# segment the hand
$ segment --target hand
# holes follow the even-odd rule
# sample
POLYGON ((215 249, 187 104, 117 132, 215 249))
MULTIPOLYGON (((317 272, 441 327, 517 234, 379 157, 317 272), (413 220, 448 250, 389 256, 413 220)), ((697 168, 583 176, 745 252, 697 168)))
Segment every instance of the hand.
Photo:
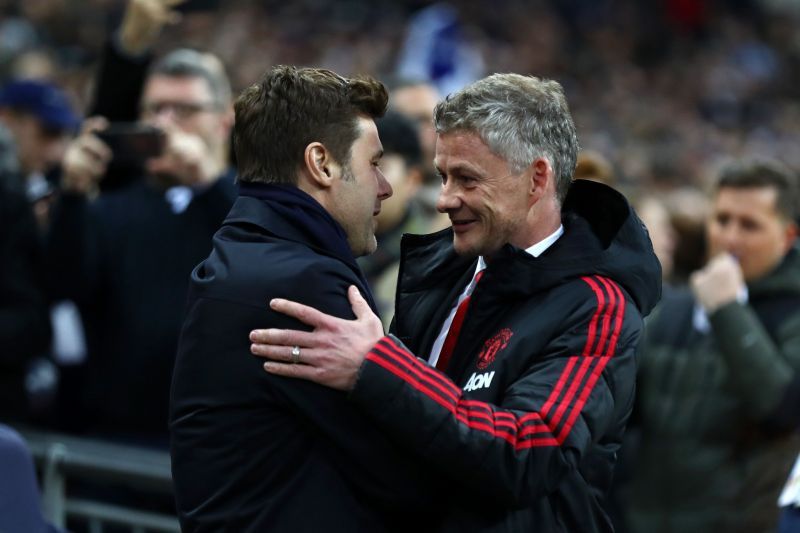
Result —
POLYGON ((323 313, 311 307, 281 299, 274 299, 269 303, 272 309, 297 319, 315 328, 312 332, 273 329, 253 330, 250 335, 252 354, 272 360, 264 364, 264 369, 272 374, 309 380, 334 389, 348 391, 354 387, 359 369, 367 353, 384 335, 380 319, 374 314, 355 286, 349 286, 348 297, 357 320, 344 320, 323 313), (292 363, 292 349, 295 345, 300 347, 299 363, 292 363))
POLYGON ((168 176, 175 179, 179 184, 188 186, 208 184, 216 180, 222 173, 207 146, 199 136, 181 131, 175 127, 167 127, 165 149, 164 153, 160 157, 149 159, 146 164, 148 172, 155 175, 168 176))
POLYGON ((739 293, 744 287, 744 280, 740 265, 732 255, 724 253, 715 257, 703 268, 693 273, 690 278, 690 285, 693 293, 701 305, 709 314, 726 304, 735 301, 739 293))
POLYGON ((85 195, 93 195, 97 189, 97 184, 105 174, 108 165, 112 157, 112 153, 108 146, 93 133, 101 131, 108 126, 108 122, 102 117, 93 117, 84 121, 79 135, 69 145, 62 160, 62 190, 73 193, 85 195))
POLYGON ((130 0, 125 11, 119 34, 120 42, 124 51, 131 55, 139 55, 152 48, 163 27, 168 24, 175 24, 181 20, 181 13, 171 9, 187 0, 130 0))

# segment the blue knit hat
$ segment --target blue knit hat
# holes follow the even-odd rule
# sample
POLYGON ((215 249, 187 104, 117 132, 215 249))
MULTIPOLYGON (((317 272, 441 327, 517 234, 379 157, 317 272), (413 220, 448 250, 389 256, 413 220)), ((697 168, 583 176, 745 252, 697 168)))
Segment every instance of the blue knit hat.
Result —
POLYGON ((0 91, 0 107, 7 107, 12 109, 26 112, 38 118, 46 128, 62 131, 74 131, 80 123, 80 118, 73 110, 64 91, 49 82, 34 80, 20 80, 9 82, 0 91))

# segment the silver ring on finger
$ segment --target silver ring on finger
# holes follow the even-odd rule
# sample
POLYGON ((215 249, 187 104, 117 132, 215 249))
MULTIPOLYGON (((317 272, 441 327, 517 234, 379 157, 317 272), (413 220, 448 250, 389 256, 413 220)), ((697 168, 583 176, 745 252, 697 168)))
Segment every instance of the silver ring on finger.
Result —
POLYGON ((291 354, 291 362, 292 364, 296 364, 300 363, 300 347, 296 345, 292 347, 291 354))

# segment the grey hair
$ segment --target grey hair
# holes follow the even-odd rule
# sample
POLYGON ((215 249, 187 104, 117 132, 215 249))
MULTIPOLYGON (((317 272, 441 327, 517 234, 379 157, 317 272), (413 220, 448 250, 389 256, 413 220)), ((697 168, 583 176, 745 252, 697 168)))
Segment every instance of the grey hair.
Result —
POLYGON ((153 65, 150 71, 150 75, 160 75, 178 77, 195 77, 204 79, 208 84, 215 106, 221 109, 231 105, 232 93, 230 84, 221 61, 214 55, 187 48, 181 48, 170 52, 153 65))
POLYGON ((522 172, 538 157, 546 157, 553 167, 556 178, 556 191, 558 202, 563 202, 573 178, 579 148, 575 125, 570 114, 562 86, 555 81, 509 73, 492 75, 477 81, 450 95, 436 106, 434 113, 434 121, 437 133, 445 133, 457 130, 475 131, 494 153, 507 161, 513 172, 522 172))

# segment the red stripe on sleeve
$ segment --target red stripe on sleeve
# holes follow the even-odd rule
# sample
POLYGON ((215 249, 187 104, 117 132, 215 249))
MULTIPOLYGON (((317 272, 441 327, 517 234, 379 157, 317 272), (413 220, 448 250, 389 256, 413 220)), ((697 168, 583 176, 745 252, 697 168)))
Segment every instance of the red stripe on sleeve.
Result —
POLYGON ((448 387, 443 386, 438 380, 432 380, 415 365, 416 360, 409 357, 404 357, 402 353, 392 350, 392 347, 382 343, 378 343, 373 349, 367 357, 371 355, 387 359, 411 374, 417 379, 425 383, 428 387, 436 390, 454 405, 458 400, 459 394, 455 393, 448 387))
POLYGON ((599 348, 607 342, 610 319, 616 304, 615 298, 610 293, 607 301, 602 287, 600 287, 592 278, 581 278, 591 287, 597 297, 598 305, 597 310, 590 324, 589 332, 583 354, 583 358, 578 372, 566 394, 560 403, 550 423, 554 431, 567 411, 572 405, 573 400, 590 368, 597 365, 592 355, 599 352, 599 348), (598 318, 602 312, 602 330, 596 346, 593 351, 591 345, 597 328, 598 318))
POLYGON ((455 385, 452 380, 443 373, 416 358, 415 356, 403 347, 398 346, 391 337, 385 337, 386 345, 390 347, 394 352, 412 363, 416 369, 427 376, 430 380, 438 383, 451 391, 452 396, 457 397, 461 397, 461 391, 459 387, 455 385))
MULTIPOLYGON (((597 331, 597 323, 605 308, 606 302, 603 292, 597 284, 590 277, 581 278, 590 286, 595 294, 597 301, 597 307, 594 314, 591 319, 588 329, 586 342, 582 353, 582 357, 587 357, 590 353, 597 331)), ((577 355, 569 358, 568 362, 553 390, 543 406, 541 412, 543 417, 547 417, 548 413, 560 396, 579 358, 577 355)))
POLYGON ((617 322, 615 327, 615 331, 611 338, 611 345, 609 348, 609 355, 613 355, 615 353, 621 330, 622 325, 624 321, 625 307, 625 300, 619 285, 611 280, 606 278, 599 278, 611 288, 622 303, 621 307, 618 311, 616 318, 617 322))
POLYGON ((591 375, 586 385, 568 418, 557 437, 558 443, 563 443, 573 426, 576 420, 601 374, 610 359, 614 356, 618 339, 624 319, 625 305, 625 301, 620 289, 616 284, 601 277, 599 279, 609 291, 620 303, 616 307, 616 312, 614 318, 614 331, 604 353, 600 358, 591 375))
POLYGON ((401 369, 397 365, 392 362, 380 357, 369 357, 375 352, 370 352, 366 358, 385 369, 409 384, 449 411, 454 412, 453 404, 440 395, 423 384, 418 381, 415 377, 401 369))
POLYGON ((377 364, 427 396, 454 415, 457 420, 471 429, 482 431, 492 436, 507 441, 517 449, 538 445, 551 445, 555 438, 533 439, 530 435, 550 430, 544 425, 523 427, 526 437, 517 439, 522 422, 520 418, 507 411, 496 411, 484 402, 461 400, 457 406, 449 394, 441 395, 444 391, 440 384, 421 371, 417 366, 426 366, 417 361, 412 355, 393 344, 383 342, 389 338, 380 340, 367 355, 368 360, 377 364), (393 348, 400 352, 395 354, 393 348), (532 439, 534 443, 528 443, 532 439))
POLYGON ((568 359, 566 367, 562 372, 556 385, 541 410, 542 416, 546 416, 550 409, 561 394, 562 390, 563 390, 567 380, 571 373, 574 366, 579 359, 579 356, 573 356, 568 359))

